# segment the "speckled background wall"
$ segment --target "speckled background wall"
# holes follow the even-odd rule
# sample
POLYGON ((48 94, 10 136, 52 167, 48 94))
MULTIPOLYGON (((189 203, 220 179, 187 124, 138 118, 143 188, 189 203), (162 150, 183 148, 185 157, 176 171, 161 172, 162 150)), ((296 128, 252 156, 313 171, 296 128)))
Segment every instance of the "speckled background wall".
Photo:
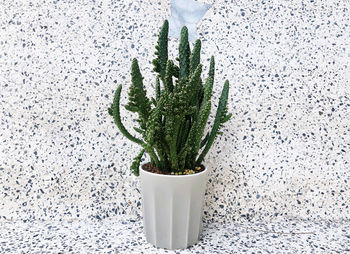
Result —
MULTIPOLYGON (((225 133, 213 148, 205 163, 211 170, 206 199, 205 219, 228 223, 234 220, 264 220, 294 218, 316 220, 350 220, 350 172, 350 97, 349 87, 350 41, 350 1, 218 1, 205 1, 213 4, 198 26, 198 35, 203 41, 202 62, 207 70, 210 55, 215 55, 217 64, 216 72, 215 103, 225 78, 231 81, 229 108, 233 114, 233 120, 226 126, 225 133)), ((122 104, 126 102, 127 88, 130 83, 129 68, 133 56, 138 58, 150 95, 153 91, 154 77, 151 64, 158 29, 169 13, 170 7, 168 1, 77 1, 73 4, 62 1, 0 2, 0 123, 0 218, 9 220, 28 219, 104 218, 123 215, 134 219, 142 214, 137 178, 132 175, 128 168, 139 148, 120 135, 107 111, 117 84, 124 84, 122 104)), ((126 126, 131 127, 133 118, 124 110, 122 114, 126 126)), ((178 41, 173 38, 171 44, 175 50, 178 41)))

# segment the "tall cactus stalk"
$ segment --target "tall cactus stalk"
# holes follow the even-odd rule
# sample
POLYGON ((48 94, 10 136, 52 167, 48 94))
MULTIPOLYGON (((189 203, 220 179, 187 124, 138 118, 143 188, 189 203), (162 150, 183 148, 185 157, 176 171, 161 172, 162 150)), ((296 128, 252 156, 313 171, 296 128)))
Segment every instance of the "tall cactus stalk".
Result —
POLYGON ((213 144, 216 138, 220 133, 224 123, 232 117, 228 114, 227 106, 229 87, 229 81, 225 82, 219 101, 214 123, 205 135, 207 124, 211 109, 211 100, 214 82, 215 64, 214 57, 211 57, 208 76, 204 86, 201 79, 202 73, 202 67, 200 60, 201 41, 197 40, 194 45, 192 53, 188 39, 188 31, 186 27, 182 27, 179 48, 178 65, 168 58, 168 23, 166 19, 160 31, 155 53, 156 57, 152 62, 156 73, 156 97, 148 99, 137 59, 133 59, 131 70, 131 84, 128 95, 130 100, 125 107, 129 111, 137 113, 138 117, 137 121, 139 126, 133 128, 140 136, 139 138, 131 134, 121 122, 120 111, 120 99, 122 87, 120 84, 115 92, 113 103, 108 111, 122 134, 132 141, 140 145, 142 149, 132 162, 131 169, 133 174, 138 175, 140 163, 143 155, 147 153, 150 157, 152 165, 162 172, 180 172, 200 166, 213 144))

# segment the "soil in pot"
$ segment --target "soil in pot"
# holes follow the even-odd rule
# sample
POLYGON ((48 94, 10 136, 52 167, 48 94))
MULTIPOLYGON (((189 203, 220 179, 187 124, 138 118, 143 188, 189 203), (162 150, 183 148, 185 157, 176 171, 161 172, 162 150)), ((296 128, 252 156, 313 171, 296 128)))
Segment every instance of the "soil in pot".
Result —
POLYGON ((184 171, 180 172, 166 172, 160 171, 157 167, 151 166, 153 165, 149 162, 147 163, 142 165, 142 169, 148 172, 159 174, 168 175, 189 175, 199 173, 205 170, 205 169, 204 165, 201 165, 192 169, 185 169, 184 171))

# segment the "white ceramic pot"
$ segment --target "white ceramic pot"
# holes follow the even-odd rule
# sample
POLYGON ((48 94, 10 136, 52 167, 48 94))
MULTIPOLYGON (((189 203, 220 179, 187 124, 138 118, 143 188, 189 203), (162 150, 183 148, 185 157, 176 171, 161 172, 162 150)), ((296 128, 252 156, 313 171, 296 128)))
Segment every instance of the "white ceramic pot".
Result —
POLYGON ((208 169, 196 174, 188 175, 164 175, 151 173, 140 168, 140 177, 142 201, 144 229, 147 241, 155 246, 168 249, 183 249, 198 242, 202 227, 202 220, 203 206, 206 186, 208 173, 208 169))

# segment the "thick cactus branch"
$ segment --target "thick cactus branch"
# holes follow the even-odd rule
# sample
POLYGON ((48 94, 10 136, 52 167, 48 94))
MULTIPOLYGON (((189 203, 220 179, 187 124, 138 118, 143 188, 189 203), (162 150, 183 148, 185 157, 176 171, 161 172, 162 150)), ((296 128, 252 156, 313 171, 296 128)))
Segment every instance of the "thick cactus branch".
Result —
POLYGON ((226 80, 219 101, 219 103, 214 122, 212 129, 205 147, 202 152, 198 158, 196 162, 196 165, 200 165, 211 147, 215 139, 218 134, 219 129, 222 127, 223 120, 226 118, 228 94, 229 90, 229 84, 228 80, 226 80))
POLYGON ((163 131, 162 128, 163 128, 161 124, 160 119, 164 99, 162 97, 158 102, 156 107, 152 110, 151 114, 147 122, 146 130, 145 135, 145 140, 148 144, 153 145, 156 143, 159 137, 157 136, 163 131))
POLYGON ((156 100, 158 101, 160 98, 160 90, 161 92, 160 83, 159 76, 157 76, 156 81, 156 100))
POLYGON ((158 42, 156 47, 156 51, 155 53, 158 57, 153 60, 154 70, 159 73, 162 80, 164 81, 165 77, 166 67, 168 59, 168 35, 169 25, 167 20, 165 20, 161 29, 159 36, 158 42))
POLYGON ((174 65, 173 61, 169 60, 168 60, 165 74, 164 85, 166 91, 170 93, 171 92, 173 91, 173 73, 174 65))
POLYGON ((190 99, 190 105, 195 106, 199 106, 199 100, 202 87, 201 72, 202 74, 202 65, 200 64, 198 64, 195 71, 194 72, 191 76, 190 80, 189 81, 189 85, 191 94, 190 99))
POLYGON ((208 77, 205 88, 203 102, 199 111, 199 115, 197 121, 198 121, 197 126, 197 128, 194 136, 193 147, 191 154, 190 164, 192 168, 193 167, 195 166, 195 160, 201 146, 201 139, 204 133, 204 130, 210 114, 211 106, 211 98, 213 86, 213 79, 210 77, 208 77))
POLYGON ((200 56, 201 46, 201 42, 200 40, 196 40, 195 45, 192 51, 190 58, 190 73, 193 73, 196 69, 197 67, 200 63, 200 56))
POLYGON ((124 126, 121 121, 120 114, 120 98, 122 87, 120 84, 115 92, 113 103, 110 111, 113 115, 113 118, 115 123, 123 135, 129 139, 130 140, 138 144, 143 145, 144 145, 144 142, 141 140, 131 135, 124 126))
POLYGON ((179 54, 179 80, 185 79, 188 77, 190 70, 189 71, 190 59, 190 48, 188 40, 188 31, 187 27, 183 27, 181 31, 180 37, 179 54))
POLYGON ((146 91, 143 86, 143 78, 140 71, 137 59, 133 59, 132 63, 131 72, 132 80, 132 84, 129 91, 129 103, 124 107, 129 111, 138 113, 139 117, 138 121, 140 124, 141 129, 146 129, 147 120, 150 114, 151 108, 151 104, 150 100, 146 97, 146 91))
POLYGON ((210 63, 209 72, 208 76, 214 80, 215 70, 215 60, 213 55, 210 60, 210 63))
POLYGON ((178 170, 178 163, 177 142, 179 132, 179 128, 181 124, 180 118, 175 115, 173 117, 169 116, 165 124, 166 130, 166 140, 168 144, 170 155, 169 162, 170 160, 170 168, 176 171, 178 170))

